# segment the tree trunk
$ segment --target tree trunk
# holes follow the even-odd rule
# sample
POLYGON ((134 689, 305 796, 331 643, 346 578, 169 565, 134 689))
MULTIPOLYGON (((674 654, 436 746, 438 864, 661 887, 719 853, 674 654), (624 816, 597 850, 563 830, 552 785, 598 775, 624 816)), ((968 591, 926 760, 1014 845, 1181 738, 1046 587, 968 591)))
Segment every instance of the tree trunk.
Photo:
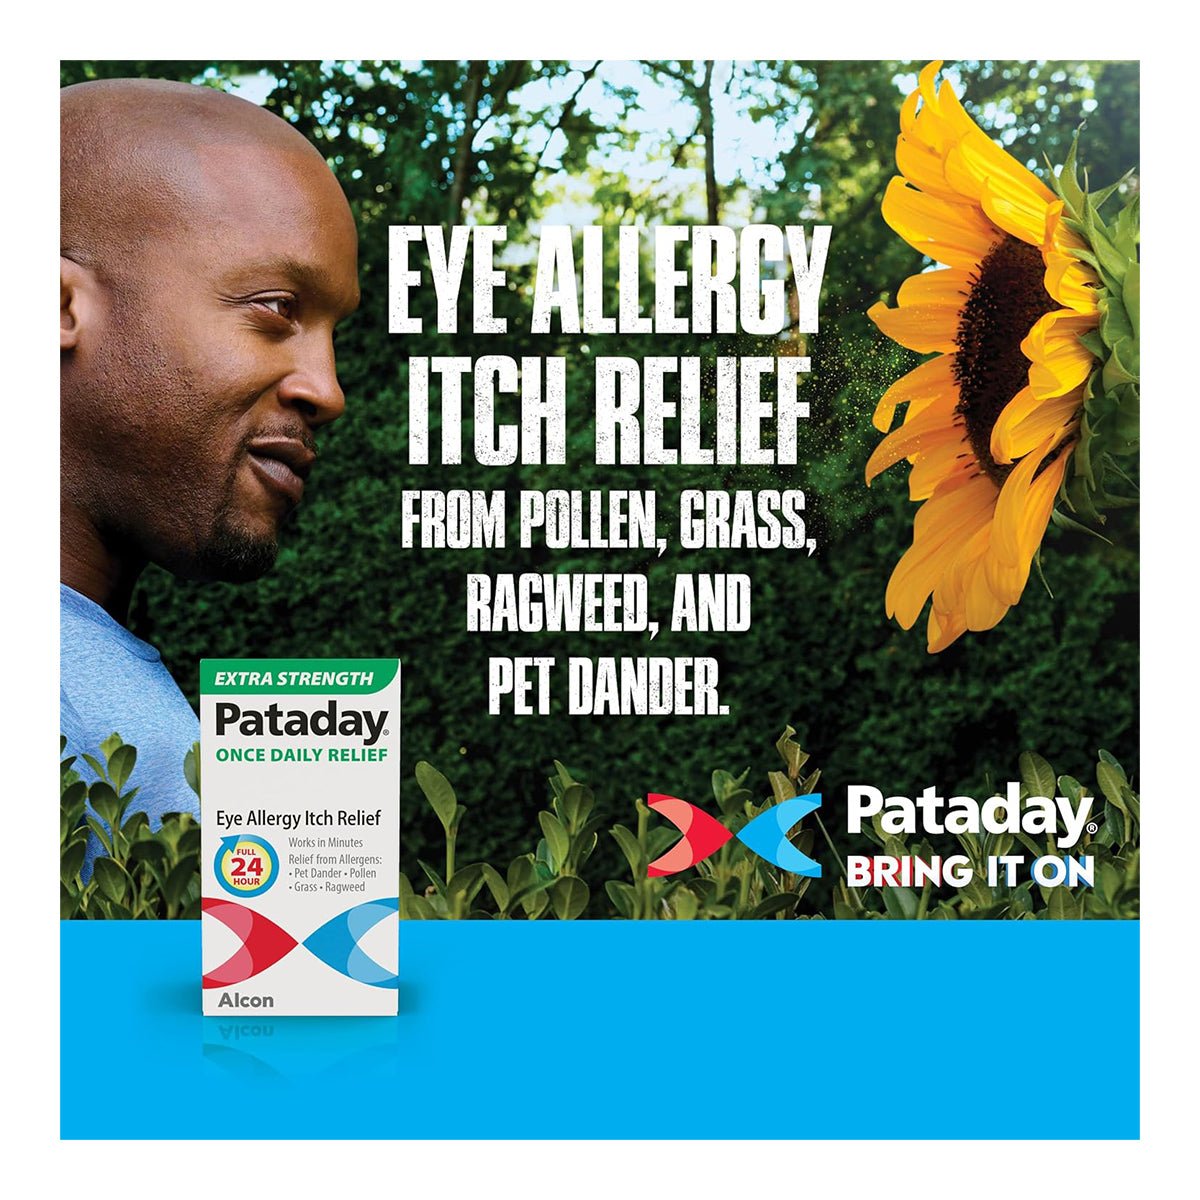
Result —
POLYGON ((464 102, 464 126, 455 150, 447 225, 452 226, 460 222, 467 193, 467 185, 473 162, 473 144, 476 128, 483 81, 488 65, 486 60, 472 60, 469 65, 464 102))
POLYGON ((714 147, 714 122, 711 87, 714 69, 714 61, 708 59, 705 63, 705 74, 696 98, 700 111, 700 127, 705 143, 705 181, 707 222, 710 226, 719 224, 719 198, 715 176, 714 147))

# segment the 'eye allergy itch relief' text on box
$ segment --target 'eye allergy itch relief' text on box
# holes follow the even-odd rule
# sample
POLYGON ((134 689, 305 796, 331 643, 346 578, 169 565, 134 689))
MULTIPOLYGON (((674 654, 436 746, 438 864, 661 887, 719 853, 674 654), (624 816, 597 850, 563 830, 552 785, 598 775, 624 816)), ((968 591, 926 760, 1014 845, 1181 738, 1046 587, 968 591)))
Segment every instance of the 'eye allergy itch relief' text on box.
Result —
POLYGON ((275 1015, 397 1015, 400 744, 400 665, 397 659, 211 659, 201 661, 201 741, 203 1014, 226 1017, 247 1010, 269 1010, 275 1015))

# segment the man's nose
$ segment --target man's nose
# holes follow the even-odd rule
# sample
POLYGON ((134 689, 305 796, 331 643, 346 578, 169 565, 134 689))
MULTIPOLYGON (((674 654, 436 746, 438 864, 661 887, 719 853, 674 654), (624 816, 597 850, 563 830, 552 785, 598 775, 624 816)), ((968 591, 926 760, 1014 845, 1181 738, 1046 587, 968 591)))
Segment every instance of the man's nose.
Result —
POLYGON ((296 346, 296 358, 292 368, 281 382, 278 391, 281 402, 294 406, 302 412, 311 428, 316 428, 340 418, 345 406, 345 398, 337 378, 334 348, 331 336, 307 338, 304 344, 296 346))

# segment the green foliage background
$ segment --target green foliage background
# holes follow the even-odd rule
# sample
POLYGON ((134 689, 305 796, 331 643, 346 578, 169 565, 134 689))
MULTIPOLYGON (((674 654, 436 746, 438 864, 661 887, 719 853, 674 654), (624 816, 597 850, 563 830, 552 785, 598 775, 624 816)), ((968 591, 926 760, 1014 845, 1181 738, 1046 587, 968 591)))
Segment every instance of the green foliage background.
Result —
MULTIPOLYGON (((535 841, 553 758, 594 789, 598 814, 629 822, 635 797, 660 789, 706 804, 714 766, 765 778, 779 729, 789 723, 822 767, 829 822, 847 782, 865 781, 909 795, 929 783, 973 795, 1008 777, 1021 750, 1036 747, 1063 772, 1085 778, 1103 745, 1137 776, 1138 576, 1136 513, 1122 512, 1106 531, 1113 544, 1052 528, 1042 554, 1051 596, 1036 582, 994 632, 968 636, 936 658, 925 654, 923 623, 907 634, 885 619, 882 596, 890 570, 911 539, 912 513, 902 469, 865 488, 861 470, 877 438, 870 416, 885 385, 918 360, 884 340, 862 314, 922 263, 881 221, 878 201, 891 174, 902 88, 921 64, 756 62, 714 72, 706 62, 645 63, 606 82, 606 63, 433 61, 429 63, 95 62, 63 64, 63 82, 122 76, 168 77, 222 85, 264 72, 277 81, 265 101, 324 150, 359 219, 362 307, 338 335, 339 374, 348 398, 346 416, 326 433, 320 462, 272 572, 254 585, 192 585, 149 570, 134 601, 134 631, 155 643, 194 702, 199 657, 399 654, 404 664, 404 759, 436 763, 472 810, 459 847, 462 860, 506 860, 535 841), (387 225, 460 221, 507 223, 510 243, 532 244, 538 215, 568 187, 593 197, 606 224, 718 220, 833 224, 818 334, 803 348, 744 337, 534 337, 528 333, 530 267, 512 267, 497 311, 511 320, 507 337, 387 334, 387 225), (819 551, 811 558, 782 551, 615 553, 401 551, 398 495, 402 487, 509 489, 550 487, 658 489, 661 531, 673 540, 675 494, 692 485, 717 488, 804 487, 819 551), (775 353, 810 352, 814 371, 804 390, 811 409, 796 470, 596 467, 589 416, 594 355, 775 353), (568 355, 568 468, 408 467, 406 357, 422 354, 568 355), (753 576, 753 629, 740 635, 661 635, 653 644, 620 635, 469 636, 463 627, 467 572, 586 569, 647 572, 653 613, 665 623, 676 572, 743 571, 753 576), (487 717, 486 660, 495 653, 649 654, 717 656, 726 719, 653 718, 487 717), (766 162, 713 166, 724 96, 777 129, 778 149, 766 162), (669 89, 696 129, 643 131, 650 89, 669 89), (613 166, 625 151, 662 170, 652 179, 613 166)), ((1098 187, 1138 164, 1138 69, 1136 63, 958 63, 968 107, 1030 165, 1063 161, 1074 128, 1086 117, 1080 161, 1098 187)), ((402 868, 416 876, 416 858, 437 859, 443 833, 406 772, 402 868)), ((433 326, 433 289, 417 292, 417 310, 433 326)), ((616 873, 616 847, 601 845, 597 866, 616 873)))

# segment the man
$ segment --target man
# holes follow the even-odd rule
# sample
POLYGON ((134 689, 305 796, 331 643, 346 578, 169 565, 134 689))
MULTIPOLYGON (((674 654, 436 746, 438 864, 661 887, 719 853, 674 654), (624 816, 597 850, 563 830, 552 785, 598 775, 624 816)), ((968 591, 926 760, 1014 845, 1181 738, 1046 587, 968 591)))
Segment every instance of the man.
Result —
POLYGON ((340 416, 345 402, 336 377, 332 337, 335 324, 358 305, 356 229, 346 199, 320 153, 284 121, 251 103, 210 89, 156 80, 114 80, 76 85, 61 92, 61 703, 68 753, 97 755, 99 743, 115 731, 138 749, 135 804, 157 825, 167 811, 198 811, 183 774, 184 755, 199 735, 198 720, 154 649, 124 627, 139 572, 151 561, 188 580, 251 580, 273 565, 281 523, 299 501, 316 454, 315 431, 340 416))

